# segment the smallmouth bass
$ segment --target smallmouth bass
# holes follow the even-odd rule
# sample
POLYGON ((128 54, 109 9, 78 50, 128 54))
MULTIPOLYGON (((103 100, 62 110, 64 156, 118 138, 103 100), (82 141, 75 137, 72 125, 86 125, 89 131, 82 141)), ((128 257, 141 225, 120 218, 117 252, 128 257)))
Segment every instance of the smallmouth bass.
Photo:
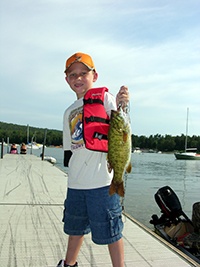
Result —
POLYGON ((109 190, 109 194, 111 195, 115 193, 119 194, 123 198, 125 193, 123 178, 125 171, 129 173, 131 172, 131 136, 130 121, 128 116, 122 109, 115 111, 113 110, 111 111, 110 124, 108 135, 108 168, 110 172, 113 169, 114 172, 112 181, 109 190))

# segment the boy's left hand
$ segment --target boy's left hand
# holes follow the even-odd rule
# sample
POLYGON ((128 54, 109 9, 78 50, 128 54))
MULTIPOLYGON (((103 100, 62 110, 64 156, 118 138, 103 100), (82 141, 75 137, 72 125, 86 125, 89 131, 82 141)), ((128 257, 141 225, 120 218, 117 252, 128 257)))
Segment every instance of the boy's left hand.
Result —
POLYGON ((122 108, 124 108, 128 106, 129 100, 129 96, 128 87, 124 86, 121 86, 119 91, 116 97, 116 101, 117 107, 120 105, 122 105, 122 108))

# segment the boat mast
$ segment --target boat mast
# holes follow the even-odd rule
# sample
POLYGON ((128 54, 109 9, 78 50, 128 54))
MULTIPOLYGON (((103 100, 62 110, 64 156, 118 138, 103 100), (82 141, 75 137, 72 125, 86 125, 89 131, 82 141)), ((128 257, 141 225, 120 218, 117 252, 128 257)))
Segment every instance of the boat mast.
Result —
POLYGON ((187 114, 186 127, 186 132, 185 145, 185 153, 187 149, 187 144, 188 130, 188 122, 189 112, 189 108, 187 108, 187 114))

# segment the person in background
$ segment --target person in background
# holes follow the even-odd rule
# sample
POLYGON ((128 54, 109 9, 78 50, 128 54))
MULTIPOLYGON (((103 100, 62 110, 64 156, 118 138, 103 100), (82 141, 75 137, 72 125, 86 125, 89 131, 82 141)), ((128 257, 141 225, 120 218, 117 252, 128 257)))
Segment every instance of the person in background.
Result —
POLYGON ((27 152, 27 148, 25 144, 26 143, 22 143, 20 150, 20 154, 26 154, 27 152))
MULTIPOLYGON (((89 55, 82 53, 76 53, 66 60, 65 78, 69 86, 75 93, 77 98, 71 106, 66 109, 63 122, 63 138, 64 160, 64 166, 69 167, 68 176, 68 186, 63 219, 64 225, 64 232, 69 235, 68 246, 65 259, 59 261, 57 267, 61 267, 78 266, 77 260, 78 254, 84 239, 84 235, 91 232, 93 242, 100 245, 108 245, 113 267, 124 267, 124 249, 122 235, 123 226, 122 215, 122 209, 119 194, 109 195, 109 188, 112 179, 113 173, 109 173, 107 166, 107 153, 103 152, 100 147, 98 152, 93 149, 87 149, 86 142, 83 137, 86 130, 83 126, 84 115, 83 112, 84 107, 83 102, 86 93, 95 95, 94 97, 102 96, 103 101, 95 101, 97 107, 93 113, 94 118, 108 116, 108 121, 111 114, 111 110, 116 110, 118 105, 123 102, 126 107, 129 100, 128 87, 122 86, 117 94, 116 98, 107 91, 97 91, 102 88, 93 89, 93 83, 97 80, 98 76, 92 59, 89 55)), ((100 124, 96 120, 95 125, 100 124)))
POLYGON ((18 152, 17 147, 15 143, 14 142, 11 146, 10 150, 10 154, 18 154, 18 152))

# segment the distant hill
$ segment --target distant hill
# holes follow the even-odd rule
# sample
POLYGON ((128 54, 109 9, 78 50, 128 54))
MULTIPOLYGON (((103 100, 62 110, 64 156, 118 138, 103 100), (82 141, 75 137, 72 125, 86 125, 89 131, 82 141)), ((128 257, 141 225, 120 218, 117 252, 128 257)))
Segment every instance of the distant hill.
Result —
MULTIPOLYGON (((9 142, 12 143, 17 143, 19 144, 23 142, 27 143, 27 129, 28 127, 24 125, 19 125, 10 123, 0 122, 0 139, 4 138, 5 143, 7 141, 7 137, 9 137, 9 142)), ((53 145, 58 146, 62 145, 62 131, 50 129, 47 129, 46 144, 47 145, 53 145)), ((31 138, 32 139, 38 143, 43 143, 46 129, 44 128, 40 128, 29 126, 29 142, 31 142, 31 138)))

